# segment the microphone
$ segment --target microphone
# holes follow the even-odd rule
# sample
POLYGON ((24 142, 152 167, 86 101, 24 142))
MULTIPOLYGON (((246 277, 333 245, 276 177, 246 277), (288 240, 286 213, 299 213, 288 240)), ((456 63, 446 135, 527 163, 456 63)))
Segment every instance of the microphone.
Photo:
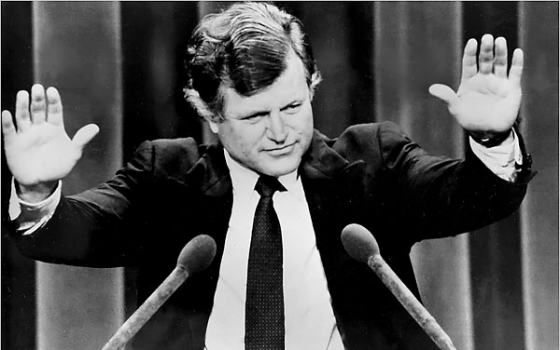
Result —
POLYGON ((342 230, 341 239, 344 247, 348 254, 355 260, 365 263, 372 269, 408 312, 441 350, 456 350, 450 338, 433 317, 400 279, 382 257, 377 243, 371 232, 364 227, 358 224, 349 224, 342 230))
POLYGON ((187 243, 179 255, 176 266, 172 272, 119 329, 101 350, 117 350, 124 346, 140 329, 181 285, 191 274, 205 270, 212 262, 216 253, 216 243, 209 235, 198 235, 187 243))

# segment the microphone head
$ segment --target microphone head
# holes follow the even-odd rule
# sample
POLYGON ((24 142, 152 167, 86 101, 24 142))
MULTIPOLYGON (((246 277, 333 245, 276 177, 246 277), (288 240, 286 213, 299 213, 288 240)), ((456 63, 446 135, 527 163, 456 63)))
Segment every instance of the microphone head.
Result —
POLYGON ((184 247, 179 255, 177 262, 177 267, 183 268, 190 273, 194 273, 202 271, 208 267, 214 259, 216 252, 216 244, 213 238, 205 234, 201 234, 190 240, 184 247))
POLYGON ((348 224, 342 231, 341 236, 342 244, 349 255, 356 260, 367 264, 369 257, 380 254, 378 245, 372 233, 360 224, 348 224))

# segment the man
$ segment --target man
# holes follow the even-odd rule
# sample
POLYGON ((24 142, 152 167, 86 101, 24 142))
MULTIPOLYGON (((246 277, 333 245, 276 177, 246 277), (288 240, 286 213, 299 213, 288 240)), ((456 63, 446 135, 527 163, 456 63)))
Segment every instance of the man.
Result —
POLYGON ((522 51, 515 50, 508 76, 506 39, 483 36, 477 65, 477 42, 471 39, 465 47, 461 85, 456 93, 443 85, 433 85, 429 92, 447 102, 451 113, 471 136, 465 161, 429 156, 390 123, 353 126, 333 140, 314 130, 311 100, 320 76, 299 20, 269 4, 244 3, 203 19, 193 35, 188 51, 186 97, 218 136, 220 146, 197 145, 192 139, 158 140, 141 144, 131 161, 108 182, 72 197, 60 196, 61 180, 72 170, 86 144, 99 132, 95 125, 84 126, 71 140, 63 129, 61 100, 56 89, 33 85, 30 96, 22 90, 18 93, 14 118, 7 110, 1 114, 7 162, 14 177, 13 205, 14 238, 22 252, 42 261, 89 266, 137 266, 139 300, 145 299, 174 267, 177 255, 185 243, 201 232, 212 236, 218 244, 217 256, 211 266, 177 291, 134 340, 138 349, 344 349, 430 349, 433 343, 365 265, 351 260, 340 243, 340 232, 348 223, 359 223, 374 232, 386 260, 418 297, 418 292, 408 254, 413 244, 424 239, 453 235, 486 225, 511 213, 523 199, 531 167, 518 134, 513 129, 521 100, 522 51))

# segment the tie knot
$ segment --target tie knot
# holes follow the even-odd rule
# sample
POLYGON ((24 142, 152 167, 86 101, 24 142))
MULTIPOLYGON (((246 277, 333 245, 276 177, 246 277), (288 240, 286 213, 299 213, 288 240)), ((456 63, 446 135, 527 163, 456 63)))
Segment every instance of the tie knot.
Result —
POLYGON ((269 176, 265 175, 261 175, 258 180, 255 186, 255 190, 263 197, 271 197, 275 191, 286 191, 285 187, 280 183, 276 177, 269 176))

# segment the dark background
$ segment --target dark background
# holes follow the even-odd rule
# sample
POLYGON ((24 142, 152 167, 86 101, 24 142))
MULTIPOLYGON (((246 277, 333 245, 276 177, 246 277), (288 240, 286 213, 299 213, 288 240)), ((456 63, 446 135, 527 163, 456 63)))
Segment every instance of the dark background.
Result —
MULTIPOLYGON (((471 37, 479 38, 486 32, 507 37, 510 52, 517 46, 525 50, 526 62, 523 83, 522 129, 538 172, 520 212, 479 232, 420 244, 412 253, 423 299, 460 349, 558 349, 558 2, 472 2, 456 3, 364 2, 276 2, 303 21, 324 78, 313 101, 316 127, 331 137, 355 123, 389 120, 399 123, 409 135, 430 152, 462 157, 465 137, 441 103, 430 97, 426 90, 431 83, 442 82, 457 88, 463 44, 471 37)), ((210 139, 200 121, 182 97, 182 60, 187 38, 201 16, 227 5, 220 2, 31 3, 27 2, 2 2, 1 85, 2 109, 13 109, 16 92, 38 82, 59 87, 64 102, 66 124, 70 135, 84 123, 97 122, 102 131, 91 144, 75 172, 65 181, 64 192, 73 193, 104 180, 128 158, 135 147, 144 139, 191 136, 201 141, 210 139)), ((134 270, 103 271, 38 264, 20 255, 3 229, 2 244, 2 349, 98 349, 135 306, 134 270)), ((2 223, 6 224, 10 179, 2 151, 2 223)))

